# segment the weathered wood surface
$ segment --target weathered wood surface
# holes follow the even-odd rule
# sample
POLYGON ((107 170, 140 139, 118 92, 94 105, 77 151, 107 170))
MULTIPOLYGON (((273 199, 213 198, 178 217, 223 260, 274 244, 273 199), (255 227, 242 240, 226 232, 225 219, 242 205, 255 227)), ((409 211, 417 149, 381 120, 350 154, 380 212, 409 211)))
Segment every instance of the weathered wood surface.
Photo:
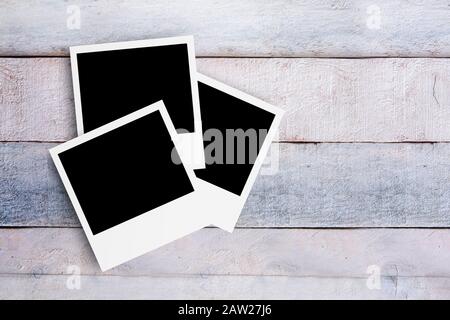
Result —
POLYGON ((324 277, 335 278, 344 277, 368 278, 368 266, 379 266, 380 276, 393 277, 441 277, 450 278, 450 231, 443 229, 339 229, 238 229, 231 234, 215 228, 206 228, 106 272, 102 273, 91 250, 83 231, 79 228, 36 228, 14 229, 2 228, 0 232, 1 254, 0 274, 27 274, 37 276, 48 274, 57 275, 68 275, 75 271, 69 266, 77 266, 82 275, 137 276, 214 275, 314 277, 324 277))
POLYGON ((71 45, 130 40, 189 34, 195 35, 197 54, 203 56, 291 56, 300 57, 421 56, 450 56, 450 36, 447 31, 450 20, 448 1, 440 0, 431 1, 415 0, 341 1, 329 0, 291 1, 285 0, 244 2, 237 0, 223 2, 202 0, 188 2, 183 0, 171 1, 119 0, 97 1, 80 0, 75 2, 49 1, 28 2, 17 0, 3 0, 0 4, 0 55, 14 56, 21 55, 65 55, 71 45))
POLYGON ((99 270, 82 230, 77 228, 33 228, 29 229, 0 229, 0 261, 0 299, 37 298, 83 299, 128 298, 181 299, 193 298, 252 299, 272 298, 279 299, 388 298, 450 298, 450 233, 446 230, 374 230, 241 230, 229 234, 218 229, 205 229, 143 256, 103 274, 99 270), (369 277, 373 277, 373 265, 380 268, 380 289, 367 285, 369 277), (73 289, 78 280, 73 278, 76 271, 80 272, 80 290, 73 289))
MULTIPOLYGON (((274 143, 272 147, 275 162, 277 160, 275 148, 279 148, 279 169, 275 175, 262 175, 258 177, 237 226, 244 227, 450 227, 450 143, 430 143, 374 144, 361 143, 345 144, 308 144, 274 143)), ((0 186, 0 224, 4 226, 77 226, 78 222, 47 151, 56 143, 1 143, 0 148, 0 170, 2 178, 0 186)))
MULTIPOLYGON (((224 59, 197 59, 199 71, 287 110, 280 127, 279 141, 356 142, 450 141, 450 59, 246 59, 224 59)), ((0 141, 63 141, 74 137, 76 133, 72 89, 68 58, 1 58, 0 66, 0 141)))
POLYGON ((78 222, 46 150, 56 144, 39 142, 65 141, 76 135, 70 70, 67 58, 13 58, 18 56, 66 56, 71 45, 193 34, 196 40, 196 56, 212 57, 196 59, 200 71, 285 109, 287 113, 281 127, 279 140, 287 142, 450 142, 450 33, 450 8, 447 1, 398 0, 362 1, 296 1, 246 2, 231 0, 223 3, 200 0, 191 2, 127 0, 62 2, 58 1, 30 2, 5 0, 0 3, 0 55, 12 58, 0 58, 0 142, 0 159, 0 299, 28 298, 116 298, 203 299, 378 298, 450 298, 450 232, 440 229, 363 229, 353 230, 311 229, 273 229, 269 227, 450 227, 450 143, 429 144, 276 144, 280 149, 280 170, 275 176, 259 176, 239 222, 239 227, 267 227, 271 229, 238 229, 231 235, 216 229, 205 229, 103 274, 99 270, 82 230, 78 228, 5 228, 9 226, 78 226, 78 222), (371 265, 380 266, 381 286, 378 291, 367 288, 367 267, 371 265), (81 290, 68 290, 69 266, 79 266, 81 273, 81 290), (443 57, 448 59, 419 58, 407 59, 318 59, 310 57, 443 57), (76 26, 76 11, 80 8, 80 29, 69 29, 76 26), (291 57, 285 59, 248 57, 291 57))
POLYGON ((50 60, 44 59, 23 58, 19 59, 0 59, 0 141, 18 141, 22 140, 31 141, 55 141, 67 140, 76 136, 75 111, 70 68, 68 59, 62 60, 54 59, 50 60))
POLYGON ((169 299, 188 299, 304 299, 395 299, 450 299, 450 278, 400 278, 382 277, 380 290, 371 290, 367 288, 366 279, 356 278, 298 277, 268 276, 183 276, 167 277, 101 276, 80 276, 81 290, 67 288, 67 281, 71 281, 67 276, 47 275, 42 276, 24 275, 0 275, 0 299, 169 299))

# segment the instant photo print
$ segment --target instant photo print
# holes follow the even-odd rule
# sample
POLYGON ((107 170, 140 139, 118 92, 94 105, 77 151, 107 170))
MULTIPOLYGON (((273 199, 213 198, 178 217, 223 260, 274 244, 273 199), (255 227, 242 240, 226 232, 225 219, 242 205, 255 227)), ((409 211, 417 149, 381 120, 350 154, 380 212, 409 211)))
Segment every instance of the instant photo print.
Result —
POLYGON ((210 214, 197 211, 196 207, 201 201, 200 194, 195 192, 198 188, 193 169, 187 164, 180 163, 175 129, 164 104, 160 101, 86 133, 50 150, 52 158, 102 270, 106 270, 202 228, 210 224, 210 214))
POLYGON ((194 168, 204 168, 204 158, 202 144, 202 134, 197 83, 194 44, 192 36, 179 37, 123 42, 77 46, 71 47, 70 51, 78 136, 158 101, 162 99, 178 134, 181 157, 185 163, 189 163, 194 168))
POLYGON ((212 223, 225 230, 232 232, 264 160, 275 134, 284 111, 256 98, 208 77, 197 74, 201 110, 206 169, 194 170, 199 182, 199 189, 203 196, 203 207, 214 213, 212 223))

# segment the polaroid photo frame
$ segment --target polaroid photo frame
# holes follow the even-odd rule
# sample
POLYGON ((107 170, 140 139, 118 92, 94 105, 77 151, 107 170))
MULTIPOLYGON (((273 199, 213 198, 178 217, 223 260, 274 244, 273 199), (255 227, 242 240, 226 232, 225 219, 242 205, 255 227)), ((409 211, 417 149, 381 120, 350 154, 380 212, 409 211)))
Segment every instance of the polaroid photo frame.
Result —
POLYGON ((176 132, 164 104, 160 101, 96 129, 51 149, 50 154, 102 270, 104 271, 202 228, 210 224, 210 213, 197 211, 196 207, 202 200, 197 192, 198 186, 193 169, 185 164, 179 163, 176 132))
POLYGON ((275 136, 284 111, 263 101, 213 79, 198 73, 197 75, 203 128, 206 168, 195 170, 198 183, 198 192, 202 194, 202 208, 214 214, 211 223, 229 232, 233 231, 242 210, 272 142, 275 136), (248 145, 244 145, 244 153, 250 151, 252 132, 258 137, 253 140, 258 144, 253 150, 253 161, 247 161, 251 158, 238 160, 236 153, 237 147, 230 142, 230 138, 235 139, 238 134, 243 134, 242 138, 248 139, 248 145), (222 143, 224 150, 219 150, 222 143), (216 146, 211 147, 216 142, 216 146))
POLYGON ((77 46, 70 47, 70 51, 76 118, 78 136, 158 101, 163 100, 178 134, 180 155, 184 163, 189 163, 194 168, 204 168, 204 158, 202 144, 202 130, 196 74, 196 67, 194 41, 192 36, 177 37, 77 46))

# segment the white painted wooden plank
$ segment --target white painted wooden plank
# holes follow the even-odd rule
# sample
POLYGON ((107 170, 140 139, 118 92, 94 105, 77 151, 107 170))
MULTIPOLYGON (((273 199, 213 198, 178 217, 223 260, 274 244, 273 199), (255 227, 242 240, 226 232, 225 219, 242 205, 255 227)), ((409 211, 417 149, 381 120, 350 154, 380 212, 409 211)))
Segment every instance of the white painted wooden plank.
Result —
POLYGON ((450 90, 450 59, 219 59, 200 59, 198 63, 199 69, 203 72, 286 110, 280 128, 279 141, 348 142, 391 142, 414 141, 450 141, 450 90))
POLYGON ((76 136, 75 111, 73 101, 73 95, 69 60, 49 59, 25 59, 0 59, 0 141, 15 141, 19 140, 34 141, 58 141, 71 139, 76 136))
MULTIPOLYGON (((450 141, 450 90, 450 59, 240 59, 198 59, 198 70, 280 107, 287 111, 280 127, 280 141, 372 142, 432 141, 450 141)), ((0 141, 64 141, 75 136, 75 120, 69 63, 67 58, 30 58, 25 59, 3 58, 0 63, 0 141)))
POLYGON ((356 278, 367 279, 378 266, 380 275, 394 280, 407 277, 422 278, 450 278, 450 231, 443 229, 338 229, 237 229, 231 234, 215 228, 204 229, 183 238, 104 273, 100 270, 82 230, 78 228, 37 228, 15 229, 2 228, 0 232, 0 274, 13 274, 32 275, 37 278, 43 275, 71 275, 75 270, 84 275, 134 276, 155 276, 160 277, 201 275, 274 276, 325 278, 356 278))
POLYGON ((379 290, 372 290, 367 287, 365 278, 334 278, 251 276, 204 276, 182 277, 86 276, 80 276, 81 286, 79 290, 67 288, 67 281, 72 281, 66 276, 47 275, 43 276, 21 275, 0 275, 0 299, 450 299, 450 278, 402 278, 394 279, 387 277, 381 278, 381 286, 379 290))
MULTIPOLYGON (((279 147, 279 159, 274 155, 273 161, 279 160, 276 175, 259 175, 251 192, 238 223, 241 227, 450 227, 450 143, 423 143, 379 144, 353 143, 337 144, 333 143, 305 144, 277 143, 272 145, 272 150, 279 147)), ((0 171, 2 175, 0 182, 0 226, 77 226, 78 222, 47 151, 56 143, 0 143, 0 171)))
POLYGON ((224 2, 201 0, 189 2, 181 0, 171 1, 119 0, 97 1, 81 0, 74 2, 49 1, 31 2, 9 0, 0 2, 0 55, 56 55, 67 54, 68 47, 74 45, 190 34, 196 37, 197 54, 203 56, 297 56, 319 57, 390 56, 450 56, 450 36, 447 31, 450 20, 448 2, 443 0, 424 1, 388 0, 337 1, 331 0, 290 1, 284 0, 243 2, 238 0, 231 0, 224 2))

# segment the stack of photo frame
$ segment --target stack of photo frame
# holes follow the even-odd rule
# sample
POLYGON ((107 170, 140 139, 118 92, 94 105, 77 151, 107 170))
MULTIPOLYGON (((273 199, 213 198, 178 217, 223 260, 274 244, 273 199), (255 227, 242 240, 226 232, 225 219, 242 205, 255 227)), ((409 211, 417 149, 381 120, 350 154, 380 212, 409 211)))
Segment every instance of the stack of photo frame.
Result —
POLYGON ((78 137, 49 150, 52 158, 100 266, 104 271, 205 227, 212 225, 232 232, 274 137, 282 115, 282 110, 197 72, 193 36, 178 37, 70 47, 70 51, 78 137))

